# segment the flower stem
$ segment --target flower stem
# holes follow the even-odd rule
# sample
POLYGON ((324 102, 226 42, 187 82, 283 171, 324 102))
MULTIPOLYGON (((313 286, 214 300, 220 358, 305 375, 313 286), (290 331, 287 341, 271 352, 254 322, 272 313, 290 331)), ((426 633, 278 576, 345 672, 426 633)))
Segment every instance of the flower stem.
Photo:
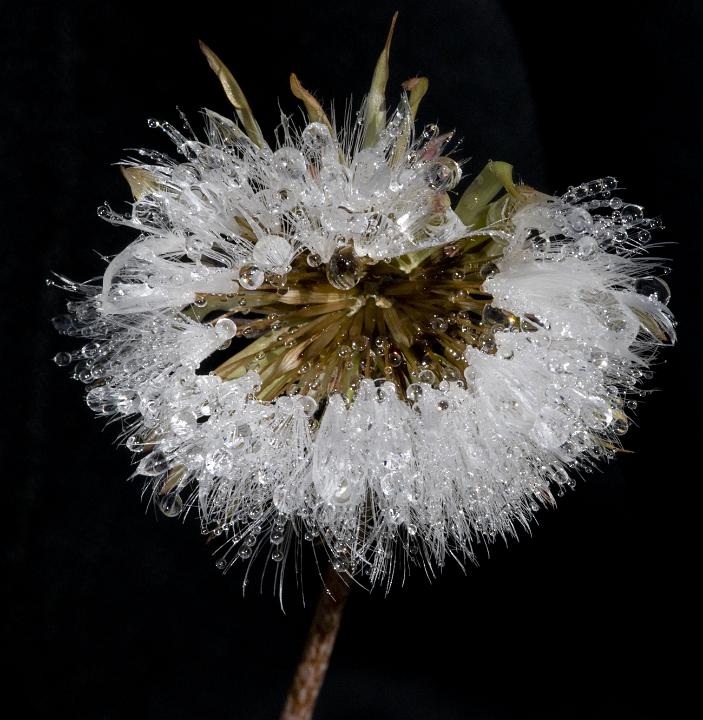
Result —
POLYGON ((308 634, 303 652, 290 688, 280 720, 311 720, 320 689, 324 679, 339 627, 344 606, 351 588, 340 575, 330 566, 325 574, 322 590, 308 634))

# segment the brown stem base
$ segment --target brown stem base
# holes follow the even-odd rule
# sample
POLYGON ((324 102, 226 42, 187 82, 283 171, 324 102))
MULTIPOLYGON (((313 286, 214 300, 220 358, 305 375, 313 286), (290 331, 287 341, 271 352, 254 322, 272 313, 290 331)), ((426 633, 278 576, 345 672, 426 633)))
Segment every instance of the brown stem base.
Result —
POLYGON ((301 659, 298 665, 280 720, 311 720, 317 698, 327 669, 341 619, 342 613, 350 588, 335 570, 330 567, 325 576, 322 590, 307 638, 301 659))

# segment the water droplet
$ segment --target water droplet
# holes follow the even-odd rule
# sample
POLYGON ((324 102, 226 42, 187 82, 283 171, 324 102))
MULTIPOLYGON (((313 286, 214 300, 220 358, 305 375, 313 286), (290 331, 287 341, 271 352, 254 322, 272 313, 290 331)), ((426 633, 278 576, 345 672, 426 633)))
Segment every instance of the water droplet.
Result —
POLYGON ((307 395, 301 395, 298 400, 303 410, 304 414, 308 417, 312 417, 317 410, 318 406, 317 402, 311 397, 307 395))
POLYGON ((216 321, 214 326, 216 335, 223 340, 231 340, 236 335, 237 329, 236 323, 229 318, 221 318, 216 321))
POLYGON ((252 553, 252 548, 246 545, 242 545, 238 551, 238 556, 242 559, 247 559, 251 557, 252 553))
POLYGON ((158 499, 158 506, 161 512, 167 517, 175 517, 179 515, 183 508, 183 500, 178 492, 169 492, 158 499))
POLYGON ((113 218, 114 214, 110 207, 106 202, 97 208, 97 215, 102 219, 108 220, 113 218))
POLYGON ((461 179, 461 168, 453 159, 446 157, 441 157, 430 163, 425 170, 425 178, 428 184, 434 189, 441 192, 445 192, 455 187, 461 179))
POLYGON ((351 489, 346 479, 343 479, 340 483, 337 489, 334 494, 333 498, 335 503, 340 504, 344 504, 348 502, 351 496, 351 489))
POLYGON ((95 412, 103 415, 118 414, 126 415, 135 411, 138 405, 138 395, 133 391, 128 389, 118 390, 108 387, 102 386, 91 389, 86 396, 86 402, 89 408, 95 412))
POLYGON ((449 402, 445 399, 441 399, 437 404, 437 409, 442 412, 447 410, 449 407, 449 402))
POLYGON ((148 455, 142 459, 137 468, 137 473, 148 477, 161 475, 168 470, 170 463, 162 452, 158 449, 153 451, 148 455))
POLYGON ((376 395, 376 400, 380 403, 390 400, 394 400, 398 395, 398 390, 395 384, 392 382, 380 378, 375 381, 377 386, 376 395))
POLYGON ((281 550, 277 549, 278 550, 274 550, 271 554, 271 559, 275 562, 280 562, 284 559, 284 554, 281 550))
POLYGON ((215 567, 219 570, 221 571, 227 568, 227 561, 224 559, 220 559, 215 563, 215 567))
POLYGON ((402 363, 403 357, 399 352, 395 351, 391 351, 388 356, 389 360, 389 364, 394 368, 398 368, 402 363))
POLYGON ((407 400, 411 403, 415 403, 419 401, 422 396, 423 392, 423 388, 421 384, 417 383, 411 383, 406 389, 406 396, 407 400))
POLYGON ((301 135, 301 145, 308 154, 319 155, 323 153, 326 149, 331 149, 333 142, 329 129, 323 123, 313 122, 306 126, 301 135))
POLYGON ((428 369, 423 369, 419 374, 418 378, 420 383, 424 383, 429 385, 433 385, 437 379, 436 374, 432 370, 428 369))
POLYGON ((356 338, 351 341, 351 349, 355 352, 361 352, 365 350, 369 347, 369 338, 363 335, 356 338))
POLYGON ((265 277, 265 273, 257 266, 253 264, 245 264, 240 268, 239 275, 239 282, 242 287, 248 290, 254 290, 259 288, 263 284, 265 277))
POLYGON ((424 127, 422 134, 422 138, 425 140, 431 140, 438 136, 440 130, 437 124, 431 123, 424 127))
MULTIPOLYGON (((269 275, 269 282, 272 286, 276 288, 279 295, 285 294, 288 290, 286 286, 288 281, 287 274, 280 274, 272 271, 269 275)), ((288 268, 277 268, 280 270, 286 270, 287 273, 288 268)))
POLYGON ((299 150, 291 147, 281 147, 273 153, 273 167, 284 179, 291 180, 298 180, 303 178, 306 173, 306 165, 305 158, 299 150))
POLYGON ((626 434, 629 428, 629 423, 627 418, 623 413, 618 413, 614 415, 612 423, 610 424, 610 428, 618 435, 622 435, 626 434))
POLYGON ((139 452, 143 449, 144 445, 141 440, 137 435, 132 435, 128 437, 125 443, 126 448, 132 452, 139 452))
POLYGON ((635 291, 639 294, 647 296, 651 299, 656 300, 664 304, 669 302, 671 295, 670 289, 667 283, 663 280, 659 278, 650 276, 639 278, 635 284, 635 291))
POLYGON ((283 529, 277 526, 274 526, 270 533, 269 537, 271 544, 276 545, 280 545, 284 541, 285 537, 285 533, 283 529))
POLYGON ((70 353, 66 352, 59 352, 54 356, 53 360, 58 367, 64 367, 70 364, 72 357, 70 353))
POLYGON ((333 287, 342 290, 348 290, 356 286, 363 275, 364 270, 363 265, 355 254, 353 248, 348 245, 337 248, 330 259, 327 268, 326 275, 328 280, 333 287))
POLYGON ((607 353, 595 350, 591 354, 591 360, 595 366, 600 369, 604 369, 608 367, 609 361, 607 353))
POLYGON ((489 338, 484 338, 480 340, 479 349, 483 352, 489 354, 495 353, 496 349, 495 343, 489 338))
POLYGON ((309 253, 307 257, 307 262, 308 266, 315 268, 319 267, 322 263, 322 259, 320 255, 316 253, 309 253))
POLYGON ((86 358, 91 358, 96 355, 100 348, 100 344, 96 342, 92 342, 87 344, 81 348, 81 354, 86 358))
POLYGON ((279 485, 274 489, 272 497, 273 503, 278 510, 283 512, 287 509, 288 505, 288 500, 286 491, 283 486, 279 485))
POLYGON ((500 328, 508 329, 515 326, 517 322, 517 318, 513 315, 489 304, 489 305, 484 306, 482 314, 482 323, 488 325, 496 325, 500 328))
POLYGON ((588 258, 590 257, 599 250, 599 245, 595 238, 589 235, 587 235, 577 239, 576 246, 578 256, 582 258, 588 258))
POLYGON ((58 315, 60 316, 53 317, 51 321, 53 326, 56 331, 62 334, 65 334, 72 329, 74 325, 73 320, 70 315, 58 315))

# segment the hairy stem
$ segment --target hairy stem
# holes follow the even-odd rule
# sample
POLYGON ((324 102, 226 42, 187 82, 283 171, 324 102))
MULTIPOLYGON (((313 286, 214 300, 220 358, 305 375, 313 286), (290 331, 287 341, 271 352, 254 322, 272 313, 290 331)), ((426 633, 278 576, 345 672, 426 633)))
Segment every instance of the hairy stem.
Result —
POLYGON ((344 579, 330 566, 325 574, 323 586, 301 658, 299 662, 280 720, 311 720, 318 695, 325 676, 339 627, 344 606, 350 590, 344 579))

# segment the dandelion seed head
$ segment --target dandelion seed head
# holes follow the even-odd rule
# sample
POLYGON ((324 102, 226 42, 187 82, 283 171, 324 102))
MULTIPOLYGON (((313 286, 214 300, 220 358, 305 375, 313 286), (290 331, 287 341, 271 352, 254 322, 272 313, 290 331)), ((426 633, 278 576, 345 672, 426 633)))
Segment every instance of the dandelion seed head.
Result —
POLYGON ((139 235, 110 261, 99 283, 62 283, 75 296, 54 323, 58 331, 85 340, 81 350, 59 353, 54 360, 87 386, 86 403, 97 415, 117 421, 157 507, 169 517, 197 511, 205 531, 223 539, 219 568, 261 556, 279 566, 306 541, 329 555, 335 568, 371 585, 391 582, 398 568, 420 563, 430 575, 450 558, 471 562, 477 545, 512 535, 598 461, 610 458, 619 447, 653 354, 676 338, 667 285, 645 252, 657 223, 615 195, 617 181, 605 177, 551 197, 513 181, 509 165, 491 162, 457 200, 463 164, 452 156, 452 136, 431 125, 416 132, 412 95, 402 94, 398 108, 374 126, 367 107, 341 130, 319 114, 300 129, 284 115, 273 147, 260 138, 250 121, 235 122, 207 109, 202 140, 161 121, 149 121, 176 144, 177 158, 145 150, 122 166, 136 199, 128 216, 101 206, 99 216, 139 235))

